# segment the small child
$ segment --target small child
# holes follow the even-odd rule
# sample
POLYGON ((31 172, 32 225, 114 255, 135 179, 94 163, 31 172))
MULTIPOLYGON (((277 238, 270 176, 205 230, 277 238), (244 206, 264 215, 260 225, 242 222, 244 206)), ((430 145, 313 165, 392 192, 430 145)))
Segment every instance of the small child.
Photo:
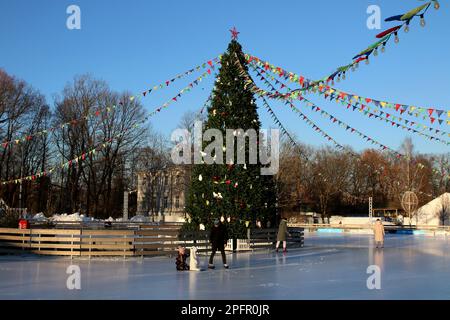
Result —
POLYGON ((189 266, 186 261, 188 256, 188 255, 185 248, 181 246, 179 246, 178 249, 178 254, 176 260, 176 267, 178 271, 182 271, 189 270, 189 266))

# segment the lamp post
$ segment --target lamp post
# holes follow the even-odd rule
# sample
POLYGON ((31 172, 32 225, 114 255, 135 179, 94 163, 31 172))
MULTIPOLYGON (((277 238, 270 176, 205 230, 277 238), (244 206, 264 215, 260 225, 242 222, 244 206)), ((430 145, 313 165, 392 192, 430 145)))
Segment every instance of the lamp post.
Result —
MULTIPOLYGON (((21 149, 20 171, 19 190, 19 207, 21 214, 23 213, 22 210, 23 205, 22 200, 22 193, 23 185, 22 187, 23 179, 23 173, 24 149, 24 145, 22 142, 20 150, 21 149)), ((20 132, 18 133, 22 135, 26 133, 23 132, 20 132)))

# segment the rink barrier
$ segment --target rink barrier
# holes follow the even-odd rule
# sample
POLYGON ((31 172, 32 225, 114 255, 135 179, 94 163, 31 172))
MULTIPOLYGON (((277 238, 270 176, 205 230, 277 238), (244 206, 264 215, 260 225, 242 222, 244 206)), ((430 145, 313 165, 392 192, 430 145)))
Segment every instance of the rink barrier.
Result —
MULTIPOLYGON (((271 229, 252 229, 250 233, 250 245, 251 249, 269 249, 273 248, 276 242, 278 230, 276 227, 271 229)), ((304 228, 294 227, 288 227, 288 232, 289 234, 286 239, 288 246, 295 246, 304 247, 304 228)))
MULTIPOLYGON (((209 238, 209 232, 205 231, 186 232, 180 233, 180 225, 165 225, 153 226, 145 225, 136 230, 108 230, 86 229, 26 229, 0 228, 0 253, 30 253, 42 255, 68 256, 72 257, 83 256, 89 257, 96 256, 140 256, 175 255, 179 245, 189 248, 193 246, 197 247, 199 254, 208 253, 211 249, 209 238)), ((250 239, 239 239, 237 251, 242 251, 268 248, 272 248, 276 240, 277 229, 257 229, 250 232, 250 239)), ((287 228, 291 236, 287 237, 288 245, 293 246, 297 245, 303 246, 303 228, 287 228)))
MULTIPOLYGON (((291 227, 301 227, 308 232, 326 233, 355 234, 373 234, 373 225, 349 224, 341 225, 343 224, 287 224, 291 227)), ((403 235, 429 236, 434 237, 450 237, 450 226, 441 226, 415 225, 411 226, 385 226, 385 232, 403 235)))

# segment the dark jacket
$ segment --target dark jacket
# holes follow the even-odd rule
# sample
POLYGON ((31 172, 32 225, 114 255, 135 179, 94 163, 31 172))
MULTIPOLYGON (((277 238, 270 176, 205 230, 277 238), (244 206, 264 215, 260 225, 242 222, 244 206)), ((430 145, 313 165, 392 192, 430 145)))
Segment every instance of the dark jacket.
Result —
POLYGON ((188 254, 182 254, 178 253, 176 260, 176 269, 179 271, 189 270, 189 266, 186 261, 188 256, 188 254))
POLYGON ((215 247, 219 249, 223 249, 228 240, 228 235, 226 227, 221 223, 217 226, 218 227, 214 226, 212 227, 210 235, 210 243, 211 241, 213 247, 215 247))

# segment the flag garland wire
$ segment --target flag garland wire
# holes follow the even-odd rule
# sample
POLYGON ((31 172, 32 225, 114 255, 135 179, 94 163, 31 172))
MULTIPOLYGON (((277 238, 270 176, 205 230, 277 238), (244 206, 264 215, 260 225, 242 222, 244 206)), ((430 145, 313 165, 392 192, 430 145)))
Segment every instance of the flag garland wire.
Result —
POLYGON ((409 31, 410 22, 416 17, 421 17, 420 25, 425 28, 425 21, 424 16, 433 2, 435 7, 435 8, 439 10, 439 2, 436 0, 432 0, 403 14, 390 17, 384 20, 387 21, 398 21, 402 22, 401 24, 386 30, 376 35, 376 38, 380 39, 358 54, 354 56, 351 63, 344 66, 338 67, 336 71, 318 81, 333 82, 334 84, 334 80, 337 76, 337 81, 340 81, 341 77, 345 80, 346 71, 350 70, 354 71, 357 69, 360 62, 364 61, 369 65, 369 58, 371 55, 378 56, 378 47, 381 51, 383 53, 387 44, 391 39, 394 34, 395 43, 399 43, 398 33, 400 29, 404 28, 405 32, 409 31))
MULTIPOLYGON (((412 128, 407 127, 400 123, 398 123, 392 120, 388 119, 391 115, 388 113, 386 113, 387 117, 382 116, 385 112, 377 110, 372 111, 375 112, 380 112, 381 115, 377 115, 371 112, 370 111, 370 107, 363 105, 359 108, 351 103, 347 103, 344 99, 340 102, 344 105, 347 105, 347 109, 353 108, 353 112, 358 108, 361 112, 369 118, 373 117, 381 121, 383 121, 397 127, 411 132, 411 131, 423 137, 432 141, 434 140, 447 146, 449 146, 450 142, 438 137, 424 133, 412 128), (366 106, 368 110, 363 110, 366 106)), ((406 120, 412 125, 422 126, 424 128, 423 130, 429 129, 430 131, 435 130, 435 132, 440 133, 441 136, 446 134, 450 136, 447 132, 433 128, 429 128, 419 123, 412 121, 406 120)), ((274 76, 269 74, 260 68, 259 69, 262 73, 266 73, 276 84, 280 84, 281 89, 288 88, 286 84, 281 81, 277 80, 274 76)), ((331 102, 334 98, 338 104, 338 102, 340 97, 335 95, 330 90, 330 94, 325 94, 325 98, 330 97, 331 102)), ((300 96, 299 99, 302 100, 307 98, 300 96)), ((396 119, 395 115, 391 118, 396 119)), ((401 117, 400 120, 404 120, 401 117)))
POLYGON ((302 89, 293 89, 288 95, 295 99, 301 94, 301 90, 304 90, 315 93, 318 89, 319 92, 326 91, 332 91, 349 100, 353 99, 359 102, 368 104, 371 103, 380 108, 390 108, 401 114, 406 113, 411 116, 420 117, 425 120, 427 116, 432 124, 436 123, 442 125, 445 120, 440 118, 445 114, 447 118, 446 124, 450 125, 450 110, 429 107, 429 108, 382 101, 345 92, 328 85, 322 84, 316 84, 310 85, 310 80, 301 75, 286 71, 282 68, 274 65, 257 57, 246 54, 245 56, 247 61, 255 63, 266 71, 270 70, 272 72, 292 83, 297 83, 304 88, 302 89))
MULTIPOLYGON (((6 148, 16 146, 32 140, 37 137, 44 136, 49 134, 57 130, 70 126, 77 126, 81 121, 86 121, 92 118, 97 120, 102 119, 106 119, 108 115, 103 113, 109 113, 115 110, 118 106, 113 104, 112 106, 98 107, 94 110, 81 117, 71 119, 65 122, 49 128, 44 129, 39 131, 31 132, 11 140, 6 140, 0 143, 0 147, 6 148)), ((142 98, 153 91, 166 88, 172 83, 203 68, 213 68, 215 64, 220 63, 221 54, 219 56, 177 75, 169 80, 154 86, 150 89, 146 90, 142 92, 142 98)), ((140 95, 132 95, 129 97, 130 101, 140 98, 140 95)), ((124 103, 119 102, 119 106, 124 103)))
MULTIPOLYGON (((300 101, 305 101, 307 106, 311 107, 314 111, 321 111, 321 115, 327 115, 333 123, 337 123, 341 126, 345 126, 347 131, 350 129, 352 133, 355 132, 361 137, 365 140, 374 144, 378 145, 383 151, 387 150, 398 157, 403 156, 400 153, 375 140, 356 129, 352 127, 330 114, 313 103, 304 97, 300 97, 300 101)), ((262 75, 256 67, 253 67, 255 71, 264 83, 272 88, 272 91, 275 91, 275 93, 278 93, 277 89, 262 75)), ((289 98, 285 101, 290 104, 294 111, 298 110, 292 103, 289 98)), ((291 89, 286 86, 287 91, 291 89)))
MULTIPOLYGON (((337 149, 346 149, 319 127, 304 114, 299 110, 288 100, 286 100, 285 103, 290 105, 293 110, 309 125, 316 131, 318 132, 329 141, 331 141, 337 149)), ((240 75, 246 79, 245 81, 246 83, 245 87, 249 87, 251 91, 259 96, 263 96, 263 94, 260 94, 263 90, 258 87, 249 76, 239 63, 240 69, 240 75)))
MULTIPOLYGON (((118 139, 131 129, 136 128, 146 123, 149 119, 162 110, 168 107, 175 102, 186 92, 190 92, 192 88, 200 83, 206 77, 211 74, 211 70, 208 69, 192 82, 190 83, 176 95, 160 106, 156 108, 141 120, 126 128, 116 135, 99 143, 81 154, 77 157, 55 166, 47 170, 41 171, 32 175, 27 176, 0 182, 0 185, 15 184, 19 183, 25 180, 32 181, 42 177, 51 175, 54 171, 60 168, 68 168, 79 163, 79 162, 84 161, 87 157, 91 157, 109 145, 113 143, 113 141, 118 139)), ((214 68, 214 63, 210 68, 214 68)))

